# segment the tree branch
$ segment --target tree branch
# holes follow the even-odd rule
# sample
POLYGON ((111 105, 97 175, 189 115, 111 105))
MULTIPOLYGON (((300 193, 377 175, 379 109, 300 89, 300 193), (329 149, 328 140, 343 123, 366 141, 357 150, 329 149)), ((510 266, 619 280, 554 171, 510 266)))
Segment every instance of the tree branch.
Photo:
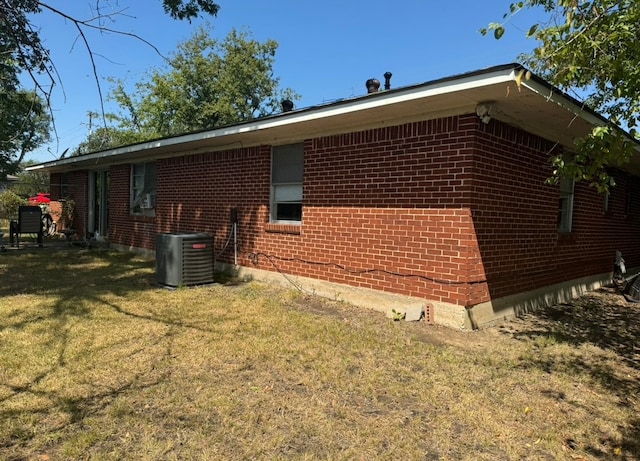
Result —
MULTIPOLYGON (((87 20, 79 20, 43 2, 38 2, 40 6, 60 16, 73 22, 80 31, 82 26, 103 32, 130 37, 140 41, 154 50, 159 56, 165 60, 168 60, 153 43, 136 34, 128 32, 121 31, 100 25, 95 25, 91 22, 123 14, 123 10, 103 15, 102 14, 87 20)), ((97 6, 99 11, 100 0, 96 0, 97 6)))
MULTIPOLYGON (((81 20, 69 15, 58 9, 44 2, 37 2, 41 7, 48 10, 73 23, 77 30, 81 38, 88 53, 100 101, 100 109, 103 121, 106 129, 106 117, 104 105, 104 98, 99 78, 96 61, 95 60, 95 55, 83 28, 84 27, 104 32, 133 38, 140 41, 153 49, 164 61, 169 61, 160 51, 157 47, 147 40, 136 34, 121 31, 100 25, 91 24, 94 22, 121 14, 125 10, 104 15, 100 13, 100 0, 96 0, 96 11, 98 11, 98 15, 88 20, 81 20)), ((45 92, 47 101, 49 102, 51 95, 45 92)), ((49 61, 53 66, 53 61, 49 61)), ((58 73, 59 80, 61 80, 58 73)))

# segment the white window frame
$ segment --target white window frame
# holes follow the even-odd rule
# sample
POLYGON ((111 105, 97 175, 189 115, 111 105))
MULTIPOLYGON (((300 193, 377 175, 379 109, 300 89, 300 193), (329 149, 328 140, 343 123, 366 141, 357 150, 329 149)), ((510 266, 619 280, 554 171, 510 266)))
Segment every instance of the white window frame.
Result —
POLYGON ((155 211, 157 188, 157 163, 154 161, 150 162, 133 164, 131 166, 130 193, 130 212, 132 215, 155 216, 155 211))
POLYGON ((559 182, 560 188, 559 195, 558 218, 558 231, 561 233, 568 233, 572 232, 573 211, 575 182, 573 178, 561 178, 559 182))
POLYGON ((272 146, 271 167, 270 221, 269 222, 287 224, 301 224, 302 220, 303 185, 304 161, 304 147, 303 143, 272 146))

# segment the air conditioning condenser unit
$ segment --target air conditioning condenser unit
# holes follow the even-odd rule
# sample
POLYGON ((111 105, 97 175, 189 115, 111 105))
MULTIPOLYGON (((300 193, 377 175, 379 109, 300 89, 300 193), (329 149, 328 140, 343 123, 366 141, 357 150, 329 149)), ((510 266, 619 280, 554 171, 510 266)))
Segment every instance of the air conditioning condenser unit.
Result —
POLYGON ((187 286, 213 283, 214 268, 213 235, 205 233, 182 233, 178 232, 158 234, 156 238, 156 265, 157 283, 164 286, 170 287, 187 286))

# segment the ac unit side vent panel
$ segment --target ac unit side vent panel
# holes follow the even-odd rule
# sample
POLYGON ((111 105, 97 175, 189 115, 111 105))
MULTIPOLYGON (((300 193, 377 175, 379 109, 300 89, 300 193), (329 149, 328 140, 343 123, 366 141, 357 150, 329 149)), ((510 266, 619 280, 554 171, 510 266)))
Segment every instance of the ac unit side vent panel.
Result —
POLYGON ((212 283, 214 270, 213 263, 213 235, 204 233, 171 233, 167 234, 158 234, 156 240, 156 268, 158 284, 171 287, 196 285, 212 283))

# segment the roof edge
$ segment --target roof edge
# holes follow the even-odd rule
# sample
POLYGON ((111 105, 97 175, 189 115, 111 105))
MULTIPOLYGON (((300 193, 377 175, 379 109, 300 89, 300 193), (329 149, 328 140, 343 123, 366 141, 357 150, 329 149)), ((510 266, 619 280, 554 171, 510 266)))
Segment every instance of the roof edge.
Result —
POLYGON ((396 103, 404 100, 425 97, 431 94, 441 94, 471 87, 479 87, 501 81, 514 81, 516 72, 523 68, 521 64, 510 63, 436 79, 421 83, 338 100, 323 104, 259 118, 232 125, 198 131, 136 143, 111 149, 89 153, 80 156, 46 162, 28 167, 28 171, 43 170, 102 160, 112 157, 166 147, 188 144, 194 141, 268 129, 277 126, 301 122, 364 109, 396 103))

